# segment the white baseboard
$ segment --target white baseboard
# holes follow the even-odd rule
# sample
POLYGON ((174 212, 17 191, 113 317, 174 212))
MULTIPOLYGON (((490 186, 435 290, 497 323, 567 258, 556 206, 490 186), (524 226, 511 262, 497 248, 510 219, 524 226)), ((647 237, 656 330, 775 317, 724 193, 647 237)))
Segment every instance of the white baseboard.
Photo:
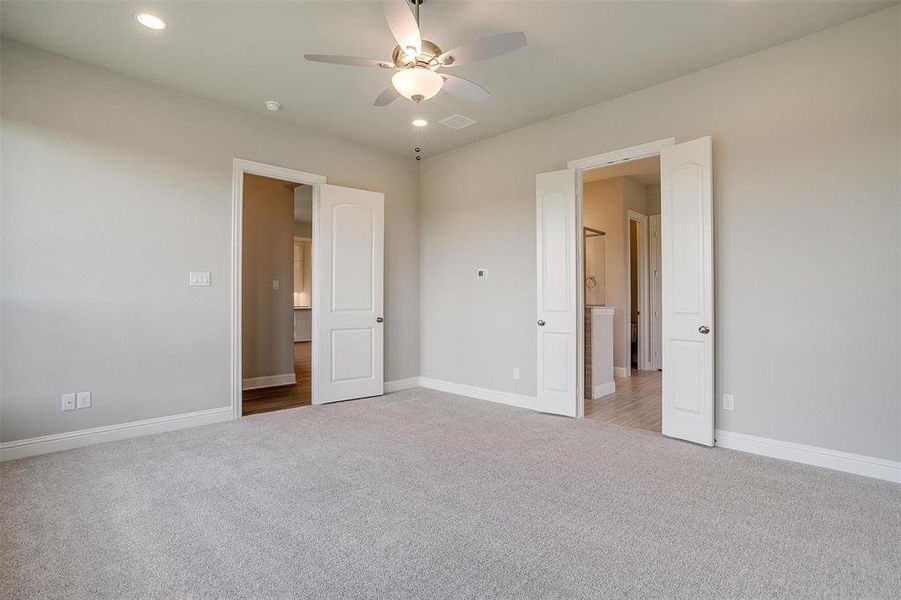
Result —
POLYGON ((604 396, 614 393, 616 388, 614 381, 609 382, 593 386, 592 387, 592 399, 598 399, 604 396))
POLYGON ((221 422, 227 421, 233 418, 232 408, 228 406, 213 409, 130 422, 32 438, 0 443, 0 461, 8 460, 43 454, 96 444, 221 422))
POLYGON ((292 385, 296 383, 296 376, 294 371, 282 374, 250 378, 246 378, 242 380, 242 390, 248 390, 287 385, 292 385))
POLYGON ((614 367, 614 377, 631 377, 631 369, 622 367, 614 367))
POLYGON ((447 381, 433 379, 420 376, 419 383, 421 387, 450 393, 522 408, 536 409, 536 397, 465 385, 447 381))
POLYGON ((385 393, 389 393, 412 388, 420 387, 420 377, 411 377, 409 378, 384 382, 384 389, 385 393))
POLYGON ((893 482, 901 483, 901 462, 800 444, 776 440, 722 430, 716 430, 716 445, 720 447, 836 470, 893 482))

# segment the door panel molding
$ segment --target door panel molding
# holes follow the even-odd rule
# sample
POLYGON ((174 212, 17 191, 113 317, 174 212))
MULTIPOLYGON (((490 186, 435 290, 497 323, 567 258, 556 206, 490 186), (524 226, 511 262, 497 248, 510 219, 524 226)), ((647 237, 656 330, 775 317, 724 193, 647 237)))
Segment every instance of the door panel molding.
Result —
POLYGON ((663 434, 709 446, 714 445, 714 302, 712 174, 712 147, 710 138, 706 137, 674 146, 661 152, 661 197, 663 376, 663 434))
POLYGON ((537 344, 537 410, 574 417, 580 414, 582 393, 579 388, 580 379, 577 372, 577 347, 581 343, 580 328, 583 319, 578 314, 577 290, 578 248, 576 233, 576 174, 572 168, 560 171, 538 174, 536 178, 537 300, 536 330, 537 344))
POLYGON ((313 288, 314 301, 313 330, 318 342, 313 349, 314 362, 313 405, 358 398, 383 395, 384 389, 384 194, 376 192, 323 184, 315 189, 313 201, 314 232, 313 273, 326 273, 323 284, 313 288))

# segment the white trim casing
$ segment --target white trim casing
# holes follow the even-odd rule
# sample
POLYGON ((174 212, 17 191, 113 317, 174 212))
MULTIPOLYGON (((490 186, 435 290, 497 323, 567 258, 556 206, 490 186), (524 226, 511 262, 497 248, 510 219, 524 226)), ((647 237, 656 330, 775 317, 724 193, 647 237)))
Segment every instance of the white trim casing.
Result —
POLYGON ((85 446, 137 437, 232 420, 232 407, 226 406, 213 409, 130 422, 7 442, 0 444, 0 461, 4 461, 72 449, 85 446))
POLYGON ((631 377, 631 369, 626 367, 618 367, 614 366, 614 377, 631 377))
POLYGON ((242 379, 242 390, 248 390, 296 384, 296 375, 294 371, 282 374, 242 379))
MULTIPOLYGON (((583 158, 567 161, 567 167, 576 170, 576 205, 575 212, 576 232, 580 240, 582 235, 583 187, 582 171, 661 154, 661 150, 675 145, 675 137, 670 137, 583 158)), ((579 326, 577 333, 577 381, 578 389, 584 389, 584 339, 583 330, 579 326)), ((578 276, 576 286, 577 314, 583 315, 585 310, 584 299, 584 287, 582 278, 578 276)), ((577 243, 577 272, 581 273, 583 269, 582 245, 577 243)), ((615 377, 627 377, 631 375, 630 369, 614 368, 615 377)), ((577 403, 576 418, 584 418, 584 398, 577 403)))
POLYGON ((424 377, 420 377, 419 382, 421 387, 482 400, 489 401, 526 409, 535 410, 537 402, 536 397, 472 386, 424 377))
POLYGON ((649 322, 648 326, 649 340, 648 354, 651 370, 658 370, 662 368, 662 291, 661 287, 662 281, 661 263, 662 257, 661 222, 661 215, 649 215, 648 250, 648 312, 649 322), (656 243, 652 240, 656 239, 656 243))
POLYGON ((567 167, 581 171, 588 170, 621 162, 631 161, 659 154, 662 149, 675 145, 675 137, 670 137, 609 152, 599 154, 580 159, 568 161, 567 167))
MULTIPOLYGON (((231 230, 230 298, 230 403, 233 419, 242 417, 242 342, 241 319, 242 314, 241 277, 243 248, 242 241, 243 206, 243 184, 244 174, 252 174, 305 184, 313 185, 314 197, 318 190, 318 184, 326 183, 326 177, 292 169, 239 158, 234 158, 233 163, 233 183, 231 213, 231 230)), ((315 373, 316 359, 314 354, 312 372, 315 373)), ((315 397, 316 385, 314 376, 312 389, 315 397)), ((312 317, 315 324, 316 309, 314 305, 312 317)), ((314 271, 314 286, 317 277, 314 271)), ((316 252, 314 236, 314 258, 316 252)), ((314 328, 313 341, 316 337, 314 328)))
MULTIPOLYGON (((0 462, 104 443, 216 423, 233 420, 231 405, 212 409, 149 419, 70 432, 55 434, 0 443, 0 462)), ((419 377, 385 382, 386 392, 419 387, 419 377)))
POLYGON ((901 483, 901 462, 795 443, 776 440, 723 430, 716 430, 716 446, 768 457, 816 466, 897 483, 901 483))
POLYGON ((625 335, 625 346, 627 350, 627 357, 631 366, 631 310, 634 300, 631 294, 631 222, 635 221, 638 225, 637 255, 638 263, 637 273, 638 283, 638 322, 639 328, 638 351, 638 370, 650 370, 648 346, 648 272, 649 268, 648 259, 648 216, 628 208, 626 212, 626 233, 627 245, 625 252, 626 269, 625 274, 629 282, 625 287, 625 291, 627 311, 625 316, 628 320, 625 335))
POLYGON ((615 381, 612 381, 597 385, 592 386, 592 398, 589 400, 599 399, 605 396, 615 393, 616 389, 615 381))

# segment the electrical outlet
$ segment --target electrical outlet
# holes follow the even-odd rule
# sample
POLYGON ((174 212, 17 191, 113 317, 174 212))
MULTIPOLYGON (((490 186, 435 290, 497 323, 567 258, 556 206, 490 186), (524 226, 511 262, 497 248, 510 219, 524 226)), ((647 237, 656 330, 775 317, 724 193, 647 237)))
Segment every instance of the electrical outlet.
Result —
POLYGON ((518 367, 514 367, 513 370, 513 379, 515 380, 519 380, 520 378, 520 368, 518 367))
POLYGON ((189 285, 192 287, 209 287, 211 284, 210 272, 189 272, 189 285))
POLYGON ((280 288, 280 281, 278 280, 272 280, 272 289, 275 290, 279 290, 280 288))
POLYGON ((731 394, 723 394, 722 399, 722 406, 723 410, 727 410, 731 411, 734 410, 734 396, 731 394))
POLYGON ((88 392, 81 392, 77 393, 76 400, 76 405, 78 409, 90 408, 92 403, 92 394, 89 390, 88 392))
POLYGON ((71 411, 76 409, 76 394, 72 393, 68 394, 63 394, 61 398, 61 411, 71 411))

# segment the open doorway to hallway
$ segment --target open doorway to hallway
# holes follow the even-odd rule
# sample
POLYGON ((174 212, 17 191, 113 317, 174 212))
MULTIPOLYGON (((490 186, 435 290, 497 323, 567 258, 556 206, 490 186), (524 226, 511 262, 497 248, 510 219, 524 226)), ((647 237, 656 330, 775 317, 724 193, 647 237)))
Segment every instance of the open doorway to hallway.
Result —
POLYGON ((662 432, 662 383, 660 358, 662 346, 660 264, 660 159, 657 155, 582 172, 582 212, 585 315, 584 319, 585 418, 656 432, 662 432))
POLYGON ((312 399, 312 257, 313 228, 312 223, 312 185, 244 173, 242 237, 242 416, 308 405, 312 399))

